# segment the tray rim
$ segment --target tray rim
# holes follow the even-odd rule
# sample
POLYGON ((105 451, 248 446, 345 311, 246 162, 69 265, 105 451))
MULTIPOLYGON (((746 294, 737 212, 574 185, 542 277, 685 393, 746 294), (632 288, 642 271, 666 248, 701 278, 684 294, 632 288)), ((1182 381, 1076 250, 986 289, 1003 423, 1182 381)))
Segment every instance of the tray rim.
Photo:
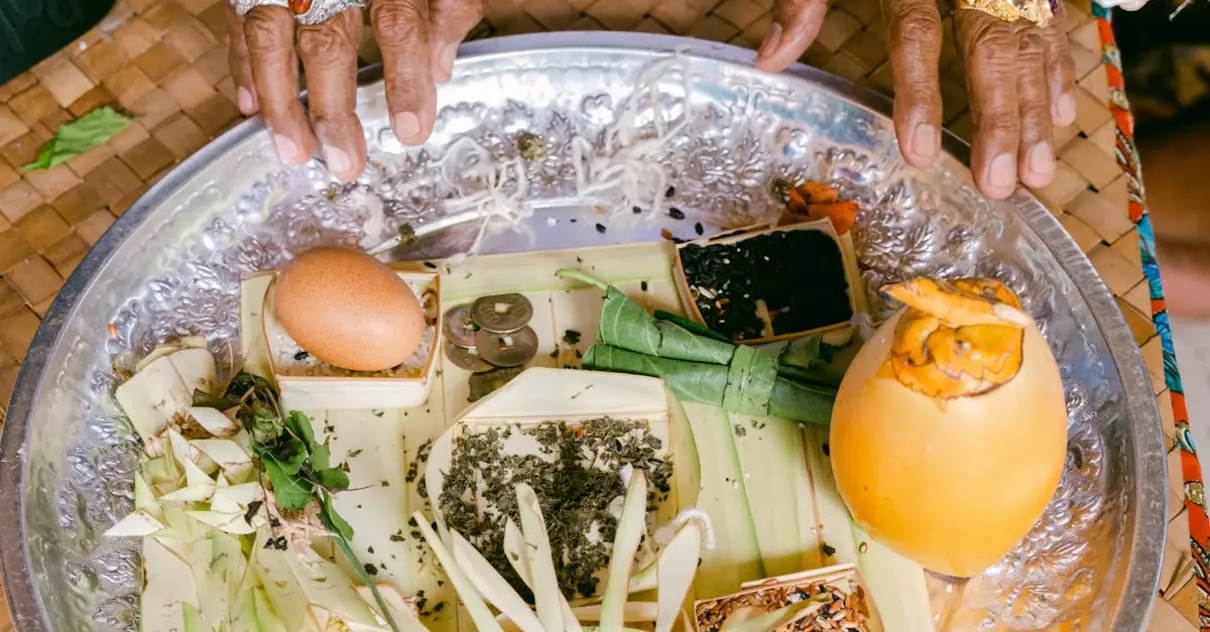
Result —
MULTIPOLYGON (((1126 518, 1122 530, 1129 534, 1128 571, 1113 584, 1122 587, 1121 598, 1111 618, 1111 632, 1143 632, 1156 601, 1167 534, 1168 474, 1162 421, 1151 380, 1140 350, 1110 290, 1068 232, 1034 196, 1019 186, 1009 201, 1022 221, 1049 249, 1091 311, 1119 375, 1131 424, 1135 514, 1126 518)), ((20 368, 0 438, 0 570, 15 628, 21 632, 42 632, 52 630, 34 582, 25 529, 24 487, 28 468, 20 456, 29 437, 31 414, 45 387, 48 362, 59 342, 63 325, 76 315, 77 300, 87 291, 120 246, 175 191, 188 183, 201 169, 239 143, 266 129, 260 117, 240 122, 177 165, 129 208, 89 251, 64 284, 40 324, 20 368)), ((562 32, 492 37, 459 45, 458 59, 483 58, 544 50, 622 50, 654 56, 678 51, 691 56, 751 67, 756 52, 738 46, 679 36, 624 32, 562 32)), ((893 102, 889 96, 819 69, 797 62, 781 74, 802 80, 889 119, 893 102)), ((942 130, 942 152, 965 165, 969 159, 970 145, 948 130, 942 130)), ((381 64, 358 71, 358 88, 380 82, 383 77, 381 64)))

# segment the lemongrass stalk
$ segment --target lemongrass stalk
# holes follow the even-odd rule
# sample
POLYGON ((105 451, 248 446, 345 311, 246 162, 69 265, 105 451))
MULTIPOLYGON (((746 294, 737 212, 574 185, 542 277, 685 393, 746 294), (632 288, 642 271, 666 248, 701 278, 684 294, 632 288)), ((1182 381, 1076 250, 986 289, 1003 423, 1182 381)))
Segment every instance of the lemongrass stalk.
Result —
POLYGON ((452 555, 432 529, 425 517, 418 511, 412 514, 419 530, 439 561, 475 624, 477 630, 481 632, 502 632, 502 628, 492 614, 474 584, 465 576, 452 555))
POLYGON ((509 584, 469 541, 455 531, 451 531, 451 547, 455 562, 486 599, 511 620, 524 632, 542 632, 543 626, 536 615, 509 584))
POLYGON ((700 557, 704 535, 703 525, 697 521, 691 521, 684 524, 660 553, 656 561, 659 591, 657 596, 658 612, 656 619, 655 632, 670 632, 682 610, 685 599, 692 585, 700 557))
POLYGON ((520 483, 516 489, 522 531, 525 541, 525 553, 529 559, 529 565, 538 618, 547 632, 564 632, 563 604, 565 600, 559 588, 550 545, 544 520, 536 493, 528 484, 520 483))
MULTIPOLYGON (((524 584, 533 590, 533 581, 528 556, 525 552, 526 546, 524 537, 519 527, 511 519, 507 519, 505 525, 504 548, 510 564, 518 574, 524 584)), ((581 632, 581 629, 569 603, 565 598, 562 603, 564 625, 567 632, 581 632)))
POLYGON ((533 589, 532 574, 530 570, 529 559, 525 552, 525 539, 520 529, 510 517, 506 519, 504 541, 504 548, 510 563, 526 585, 533 589))
POLYGON ((607 585, 602 606, 602 613, 599 626, 603 632, 619 632, 623 625, 623 612, 628 596, 629 581, 634 564, 634 557, 645 531, 647 490, 645 476, 641 470, 635 470, 630 478, 620 519, 619 519, 612 548, 607 585))

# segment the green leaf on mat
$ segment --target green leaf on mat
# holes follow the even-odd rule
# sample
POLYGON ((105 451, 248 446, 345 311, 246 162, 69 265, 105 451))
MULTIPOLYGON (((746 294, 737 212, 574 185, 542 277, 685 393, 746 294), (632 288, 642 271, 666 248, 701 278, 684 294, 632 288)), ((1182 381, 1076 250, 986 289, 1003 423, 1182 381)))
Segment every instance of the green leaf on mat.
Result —
POLYGON ((61 125, 50 140, 42 146, 38 158, 34 162, 24 166, 23 170, 44 170, 49 169, 87 151, 103 144, 137 120, 119 113, 108 106, 103 106, 73 121, 61 125))

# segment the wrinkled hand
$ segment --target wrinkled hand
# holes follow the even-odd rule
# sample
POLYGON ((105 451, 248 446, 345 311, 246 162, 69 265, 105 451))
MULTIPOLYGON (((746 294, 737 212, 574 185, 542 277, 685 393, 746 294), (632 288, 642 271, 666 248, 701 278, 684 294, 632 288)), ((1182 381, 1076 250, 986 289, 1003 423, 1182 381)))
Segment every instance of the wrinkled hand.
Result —
MULTIPOLYGON (((362 126, 355 113, 356 99, 357 54, 364 28, 362 10, 346 10, 320 25, 297 25, 292 13, 284 7, 260 6, 241 17, 229 9, 230 63, 236 84, 239 109, 246 115, 262 113, 281 160, 290 166, 307 162, 320 147, 330 172, 346 182, 360 176, 367 162, 362 126), (299 97, 299 56, 305 69, 308 106, 305 110, 299 97)), ((393 131, 404 144, 422 144, 431 134, 436 115, 436 83, 449 80, 458 45, 480 18, 482 0, 374 0, 369 9, 373 32, 382 52, 388 108, 393 131)))
MULTIPOLYGON (((974 132, 971 166, 977 187, 989 198, 1001 199, 1011 195, 1018 180, 1033 188, 1047 185, 1053 179, 1056 167, 1051 128, 1070 125, 1077 116, 1073 92, 1074 69, 1067 47, 1063 2, 1046 29, 1023 20, 1011 24, 975 10, 959 9, 953 15, 959 53, 964 59, 974 132)), ((889 26, 888 42, 895 86, 894 123, 901 152, 908 163, 921 168, 931 165, 940 155, 942 104, 938 67, 943 38, 940 14, 935 0, 882 0, 883 14, 889 26)), ((775 22, 758 53, 757 66, 768 71, 781 71, 801 55, 817 35, 827 10, 827 0, 781 0, 775 13, 775 22)))

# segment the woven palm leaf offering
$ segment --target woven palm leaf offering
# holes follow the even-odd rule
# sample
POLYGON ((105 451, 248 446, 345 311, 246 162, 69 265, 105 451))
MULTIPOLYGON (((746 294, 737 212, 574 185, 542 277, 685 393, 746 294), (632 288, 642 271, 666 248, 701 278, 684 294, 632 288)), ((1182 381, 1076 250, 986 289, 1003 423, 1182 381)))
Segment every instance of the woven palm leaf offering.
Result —
MULTIPOLYGON (((376 567, 362 563, 350 545, 355 531, 335 507, 333 496, 351 486, 347 470, 333 464, 329 443, 318 439, 306 413, 282 410, 280 393, 267 379, 240 371, 225 384, 217 382, 215 359, 198 338, 188 338, 155 348, 118 390, 118 400, 144 437, 141 466, 134 479, 135 510, 106 532, 112 538, 140 538, 144 564, 142 630, 375 630, 382 632, 414 629, 420 622, 413 600, 403 598, 396 586, 375 581, 376 567)), ((362 449, 369 447, 371 435, 361 435, 362 449)))
MULTIPOLYGON (((535 491, 546 515, 548 544, 553 552, 557 587, 568 600, 599 598, 606 585, 602 580, 611 558, 610 545, 620 532, 619 512, 628 480, 641 473, 645 488, 643 524, 673 520, 680 512, 691 509, 698 489, 674 489, 673 467, 695 468, 695 460, 686 456, 683 462, 672 458, 668 398, 659 380, 638 376, 532 368, 467 409, 455 424, 434 443, 426 465, 426 488, 441 533, 458 532, 479 551, 518 593, 529 596, 531 589, 510 558, 508 524, 519 520, 516 490, 522 484, 535 491)), ((691 480, 698 479, 697 471, 681 472, 691 480)))
POLYGON ((693 628, 682 609, 700 559, 700 553, 709 528, 706 521, 699 517, 674 526, 674 532, 658 552, 643 551, 650 546, 651 535, 647 528, 648 487, 643 470, 629 470, 620 512, 613 529, 604 591, 600 598, 574 605, 565 598, 557 562, 567 554, 557 543, 552 531, 560 526, 545 517, 542 506, 548 506, 527 483, 518 483, 514 491, 515 517, 507 518, 504 548, 510 567, 533 599, 524 599, 492 563, 454 528, 442 539, 425 523, 423 514, 414 516, 421 530, 453 584, 479 631, 518 630, 525 632, 540 632, 593 630, 675 632, 691 632, 693 628), (655 592, 654 601, 630 601, 631 593, 655 592), (494 606, 500 614, 494 618, 486 603, 494 606))

